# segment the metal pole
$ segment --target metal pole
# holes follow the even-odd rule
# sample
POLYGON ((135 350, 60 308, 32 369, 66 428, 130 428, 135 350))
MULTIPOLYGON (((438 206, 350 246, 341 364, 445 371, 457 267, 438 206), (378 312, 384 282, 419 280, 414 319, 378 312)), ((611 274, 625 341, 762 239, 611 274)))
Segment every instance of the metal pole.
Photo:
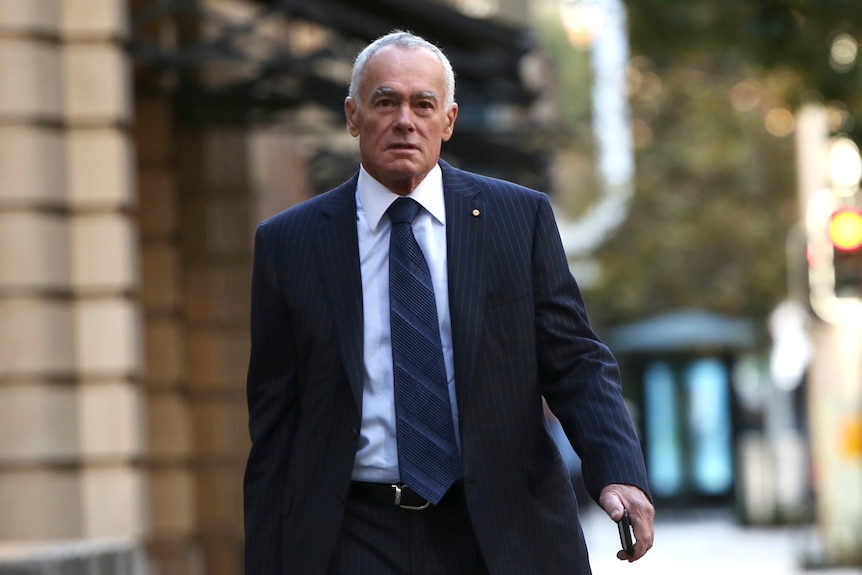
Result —
MULTIPOLYGON (((807 403, 808 407, 816 522, 821 544, 817 557, 808 558, 814 563, 825 565, 862 565, 862 323, 857 312, 861 302, 843 301, 824 291, 821 279, 815 272, 809 285, 813 307, 822 317, 812 319, 810 331, 815 350, 808 375, 807 403)), ((829 132, 825 112, 820 105, 806 105, 797 114, 797 162, 801 219, 807 223, 809 250, 823 240, 819 234, 825 234, 826 218, 832 211, 824 208, 824 203, 837 196, 828 189, 827 161, 829 132)))
POLYGON ((563 0, 564 10, 567 5, 600 10, 601 17, 596 19, 599 24, 592 42, 590 54, 593 76, 591 100, 593 132, 597 151, 597 168, 601 199, 578 221, 567 220, 563 214, 557 214, 564 246, 570 258, 587 256, 601 244, 625 219, 632 194, 635 166, 630 117, 628 83, 626 71, 630 59, 625 4, 620 0, 563 0))

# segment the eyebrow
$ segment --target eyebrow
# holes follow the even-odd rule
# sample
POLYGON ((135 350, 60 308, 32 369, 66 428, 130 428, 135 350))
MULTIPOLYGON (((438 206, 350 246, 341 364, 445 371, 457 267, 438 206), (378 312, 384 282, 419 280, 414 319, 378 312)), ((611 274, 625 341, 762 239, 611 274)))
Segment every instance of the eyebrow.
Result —
POLYGON ((432 100, 436 102, 438 98, 436 93, 431 91, 425 91, 421 92, 418 92, 412 95, 412 98, 415 99, 432 100))
MULTIPOLYGON (((401 94, 395 89, 383 86, 385 87, 379 87, 373 90, 371 94, 371 99, 373 100, 382 97, 395 97, 400 98, 401 94)), ((415 100, 432 100, 436 102, 438 98, 436 93, 432 91, 420 91, 410 95, 410 99, 415 100)))

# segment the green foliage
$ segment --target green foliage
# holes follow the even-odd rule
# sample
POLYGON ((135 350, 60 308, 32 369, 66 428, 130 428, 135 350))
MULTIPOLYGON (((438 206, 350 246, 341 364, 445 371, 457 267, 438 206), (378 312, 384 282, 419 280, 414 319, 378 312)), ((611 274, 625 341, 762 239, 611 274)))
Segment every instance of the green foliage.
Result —
POLYGON ((570 137, 570 142, 590 142, 590 112, 591 108, 590 89, 591 75, 588 52, 573 50, 555 12, 551 15, 542 19, 537 25, 549 66, 553 72, 551 76, 554 86, 555 109, 560 119, 559 130, 570 137))
MULTIPOLYGON (((803 103, 814 100, 843 111, 845 118, 840 128, 860 142, 862 110, 862 75, 858 61, 851 70, 838 71, 830 65, 830 47, 837 34, 846 33, 862 41, 862 1, 856 0, 627 0, 630 35, 633 127, 637 146, 635 193, 627 219, 594 256, 602 269, 598 282, 583 289, 595 324, 600 328, 625 323, 674 309, 692 307, 763 321, 788 292, 786 241, 799 216, 795 148, 791 114, 803 103)), ((589 95, 583 80, 582 54, 567 45, 560 27, 545 23, 540 29, 559 78, 558 93, 589 95)), ((569 134, 556 149, 564 167, 590 164, 592 151, 581 142, 590 138, 587 108, 581 100, 562 108, 561 126, 569 134)), ((587 185, 575 188, 579 200, 563 199, 567 209, 594 203, 597 192, 583 170, 570 167, 567 177, 587 185)), ((563 188, 557 194, 571 194, 574 190, 563 188)))
POLYGON ((554 150, 555 159, 552 176, 555 198, 571 214, 580 214, 597 199, 598 191, 594 168, 595 154, 593 139, 591 89, 592 76, 589 52, 573 49, 560 22, 558 13, 554 11, 540 19, 536 27, 541 38, 546 62, 549 67, 548 79, 552 84, 547 90, 551 95, 555 117, 553 125, 543 137, 544 144, 554 150))
POLYGON ((796 105, 818 93, 826 101, 841 100, 856 114, 862 114, 862 78, 858 67, 848 72, 835 71, 829 64, 831 43, 836 35, 843 32, 862 40, 862 3, 857 0, 726 0, 706 2, 691 2, 683 0, 627 0, 631 40, 634 52, 648 55, 661 69, 696 54, 725 58, 734 58, 751 66, 754 73, 763 74, 784 69, 790 69, 800 77, 800 84, 785 94, 789 104, 796 105))
POLYGON ((662 91, 645 102, 634 96, 632 109, 636 118, 646 117, 653 133, 651 142, 639 149, 635 195, 627 221, 596 255, 604 269, 600 283, 586 293, 596 323, 618 324, 677 308, 696 307, 731 315, 763 319, 786 294, 785 237, 797 217, 792 138, 777 138, 767 133, 760 108, 743 112, 734 108, 728 96, 735 85, 748 78, 735 64, 709 59, 691 63, 678 62, 662 71, 662 91))
POLYGON ((661 89, 641 92, 634 86, 632 109, 635 123, 648 137, 641 136, 637 157, 636 191, 627 221, 596 255, 604 271, 599 282, 585 293, 597 325, 615 325, 677 308, 695 307, 762 321, 787 294, 786 237, 798 218, 794 140, 789 131, 777 136, 765 129, 766 115, 778 109, 786 115, 811 90, 820 90, 824 71, 807 68, 804 62, 817 61, 828 69, 828 56, 807 28, 800 26, 800 13, 778 3, 746 0, 701 3, 650 0, 629 3, 634 77, 648 78, 661 89))

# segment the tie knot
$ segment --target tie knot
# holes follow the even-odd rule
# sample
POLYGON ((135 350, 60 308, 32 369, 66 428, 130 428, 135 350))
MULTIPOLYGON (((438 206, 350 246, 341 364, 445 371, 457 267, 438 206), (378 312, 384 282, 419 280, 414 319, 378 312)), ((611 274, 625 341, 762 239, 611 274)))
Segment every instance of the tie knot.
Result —
POLYGON ((419 204, 411 198, 404 197, 400 197, 391 204, 387 210, 390 219, 393 224, 406 223, 411 225, 420 208, 419 204))

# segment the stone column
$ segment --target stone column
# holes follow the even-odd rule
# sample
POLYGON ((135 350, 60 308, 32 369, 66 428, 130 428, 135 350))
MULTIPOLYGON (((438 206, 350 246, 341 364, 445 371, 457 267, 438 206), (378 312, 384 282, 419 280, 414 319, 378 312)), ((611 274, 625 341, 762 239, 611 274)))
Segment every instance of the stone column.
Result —
POLYGON ((75 307, 71 295, 70 219, 66 209, 63 88, 62 83, 62 52, 59 46, 59 16, 54 3, 19 1, 0 4, 0 509, 0 540, 76 537, 82 532, 81 483, 76 468, 79 449, 75 385, 76 355, 74 328, 75 307))
POLYGON ((138 540, 146 530, 146 502, 138 463, 143 447, 141 399, 137 384, 141 363, 138 303, 137 243, 131 216, 135 194, 131 144, 127 133, 131 120, 128 64, 121 42, 128 33, 124 0, 6 0, 0 3, 0 510, 0 540, 105 537, 138 540))
POLYGON ((142 350, 139 299, 139 256, 135 222, 131 216, 137 200, 132 141, 128 133, 132 120, 130 64, 121 43, 128 37, 128 17, 125 0, 65 0, 57 3, 62 12, 63 67, 66 122, 66 198, 69 211, 72 288, 74 307, 77 391, 81 466, 83 535, 140 538, 147 532, 147 497, 139 462, 144 449, 143 399, 138 385, 142 366, 142 350))

